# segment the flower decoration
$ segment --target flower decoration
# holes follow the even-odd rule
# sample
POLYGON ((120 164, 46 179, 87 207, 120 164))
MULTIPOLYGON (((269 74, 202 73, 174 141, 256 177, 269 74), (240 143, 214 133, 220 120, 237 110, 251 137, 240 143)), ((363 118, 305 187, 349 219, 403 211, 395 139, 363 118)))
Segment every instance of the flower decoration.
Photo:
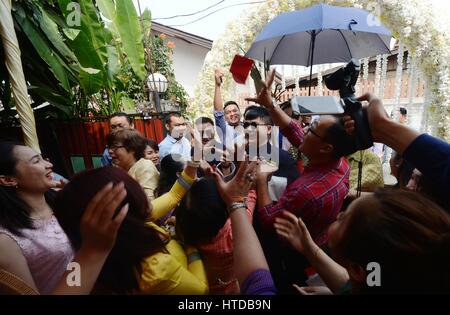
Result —
MULTIPOLYGON (((260 4, 253 6, 227 25, 226 30, 214 43, 208 57, 204 64, 198 79, 193 105, 193 109, 199 111, 195 114, 211 114, 214 94, 214 83, 213 74, 216 67, 228 69, 235 54, 242 54, 242 50, 248 50, 255 38, 270 19, 282 12, 297 10, 320 3, 326 3, 332 5, 359 7, 372 13, 379 18, 384 25, 392 31, 394 38, 401 39, 405 49, 417 62, 417 69, 421 71, 427 87, 426 102, 427 113, 422 126, 432 126, 432 134, 450 141, 450 65, 450 30, 447 22, 437 18, 432 9, 432 2, 428 0, 312 0, 268 0, 260 4)), ((225 100, 229 99, 236 88, 228 72, 224 79, 223 91, 225 100)), ((378 76, 381 76, 381 60, 377 64, 378 76)))

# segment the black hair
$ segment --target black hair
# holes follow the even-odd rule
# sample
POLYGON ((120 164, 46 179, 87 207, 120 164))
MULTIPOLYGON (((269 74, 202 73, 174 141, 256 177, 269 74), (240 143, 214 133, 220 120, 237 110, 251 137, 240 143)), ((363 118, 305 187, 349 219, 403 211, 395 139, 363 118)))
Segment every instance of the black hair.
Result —
POLYGON ((244 119, 247 120, 253 120, 259 118, 266 124, 270 125, 274 125, 273 124, 271 117, 266 108, 260 106, 254 105, 250 105, 252 106, 247 107, 244 113, 244 119))
POLYGON ((178 177, 177 173, 181 173, 185 166, 183 162, 181 162, 182 158, 181 155, 173 154, 169 154, 162 159, 160 163, 160 175, 156 192, 157 195, 160 196, 169 191, 173 185, 176 181, 178 177))
POLYGON ((130 125, 131 125, 133 121, 131 117, 127 114, 124 112, 117 112, 113 113, 110 117, 110 121, 113 117, 125 117, 130 125))
POLYGON ((399 110, 402 115, 407 115, 407 109, 403 107, 400 107, 399 110))
POLYGON ((143 158, 146 147, 146 140, 143 136, 138 130, 132 129, 119 129, 121 130, 116 130, 109 133, 106 138, 107 145, 110 147, 114 146, 117 142, 121 142, 125 149, 129 152, 133 151, 136 161, 143 158))
POLYGON ((195 125, 204 124, 210 124, 214 126, 214 122, 208 117, 200 117, 195 120, 195 125))
POLYGON ((58 194, 55 201, 55 216, 75 249, 79 250, 83 243, 81 227, 82 218, 88 204, 105 185, 111 182, 115 184, 122 182, 127 193, 126 197, 116 210, 116 214, 125 204, 129 204, 129 209, 118 231, 114 245, 102 267, 97 283, 103 288, 117 294, 130 294, 140 290, 139 280, 142 269, 142 260, 157 253, 166 252, 163 241, 158 232, 147 224, 149 209, 147 197, 141 186, 125 171, 117 167, 108 166, 91 170, 86 170, 76 175, 58 194))
POLYGON ((146 139, 145 144, 146 142, 146 146, 150 146, 155 152, 159 152, 159 147, 157 143, 156 142, 156 141, 150 139, 146 139))
POLYGON ((335 119, 335 123, 330 126, 327 130, 324 137, 325 141, 333 146, 333 158, 337 160, 343 156, 347 156, 354 153, 358 150, 356 146, 356 141, 355 137, 347 133, 343 123, 342 116, 332 115, 335 119))
MULTIPOLYGON (((28 204, 17 195, 16 188, 0 185, 0 226, 1 226, 17 236, 22 236, 21 229, 34 229, 33 222, 30 216, 31 208, 28 204)), ((8 176, 12 176, 16 175, 16 169, 17 159, 14 155, 13 151, 16 146, 23 146, 25 145, 17 142, 0 142, 0 175, 8 176)), ((51 207, 54 195, 50 191, 44 195, 46 200, 51 207)))
POLYGON ((287 109, 288 108, 292 108, 292 105, 290 101, 286 101, 282 103, 281 102, 280 107, 283 111, 287 109))
POLYGON ((219 193, 214 179, 209 178, 203 178, 193 184, 187 195, 176 210, 176 235, 181 238, 184 243, 195 246, 195 245, 207 242, 217 235, 217 234, 224 225, 228 217, 226 206, 219 193))
POLYGON ((167 114, 164 118, 164 125, 169 124, 170 124, 171 120, 171 117, 177 117, 179 118, 183 116, 180 113, 176 112, 171 112, 167 114))
POLYGON ((231 105, 236 105, 238 109, 239 110, 240 110, 239 105, 234 101, 228 101, 224 103, 223 109, 225 112, 226 107, 230 106, 231 105))

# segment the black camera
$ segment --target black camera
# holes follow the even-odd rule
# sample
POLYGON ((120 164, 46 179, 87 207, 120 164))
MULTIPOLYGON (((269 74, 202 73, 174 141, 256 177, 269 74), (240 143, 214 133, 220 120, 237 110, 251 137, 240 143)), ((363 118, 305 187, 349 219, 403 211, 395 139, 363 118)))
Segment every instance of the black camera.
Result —
POLYGON ((356 59, 352 59, 345 67, 341 68, 329 75, 323 78, 328 89, 333 90, 338 90, 341 98, 344 104, 344 112, 350 116, 351 116, 355 123, 355 151, 369 148, 373 146, 373 141, 368 122, 367 115, 362 109, 362 105, 355 96, 355 87, 359 74, 361 66, 359 61, 356 59))
POLYGON ((356 59, 352 59, 346 66, 325 77, 324 76, 325 85, 331 90, 339 90, 339 94, 344 104, 344 112, 350 116, 355 122, 355 151, 368 149, 373 145, 372 134, 370 133, 369 122, 366 113, 362 110, 362 105, 355 96, 355 87, 361 68, 360 62, 356 59))

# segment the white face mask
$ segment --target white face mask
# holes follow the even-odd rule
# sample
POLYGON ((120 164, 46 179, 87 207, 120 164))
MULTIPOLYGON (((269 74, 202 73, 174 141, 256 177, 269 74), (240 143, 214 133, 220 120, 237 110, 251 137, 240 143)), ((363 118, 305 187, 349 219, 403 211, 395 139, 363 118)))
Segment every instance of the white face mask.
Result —
POLYGON ((186 127, 182 126, 176 126, 172 129, 171 134, 171 136, 176 139, 179 139, 184 136, 186 131, 186 127))

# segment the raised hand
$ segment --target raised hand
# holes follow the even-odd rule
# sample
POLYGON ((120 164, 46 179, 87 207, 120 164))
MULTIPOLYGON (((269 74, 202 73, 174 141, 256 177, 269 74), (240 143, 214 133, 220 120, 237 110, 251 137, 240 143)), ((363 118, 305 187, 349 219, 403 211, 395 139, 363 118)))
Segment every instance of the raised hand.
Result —
POLYGON ((219 69, 215 69, 215 82, 216 86, 219 86, 220 87, 223 81, 223 74, 221 70, 219 69))
POLYGON ((114 216, 116 210, 126 196, 126 191, 122 182, 113 187, 113 183, 109 183, 97 193, 89 203, 81 219, 81 226, 82 248, 84 248, 101 253, 109 252, 114 246, 118 230, 128 211, 128 204, 122 207, 120 211, 114 216))
MULTIPOLYGON (((369 125, 374 141, 383 142, 378 132, 379 128, 385 128, 383 124, 391 119, 384 108, 381 100, 371 93, 366 93, 358 98, 359 101, 367 101, 369 104, 363 107, 363 109, 366 113, 368 118, 369 125)), ((345 128, 348 134, 353 134, 355 130, 355 123, 350 116, 346 115, 343 118, 345 128)))
POLYGON ((247 198, 248 192, 253 185, 256 173, 256 168, 259 162, 255 161, 249 163, 247 159, 245 161, 241 162, 235 176, 229 181, 225 183, 220 175, 216 172, 213 173, 219 192, 222 198, 227 205, 230 205, 234 202, 243 202, 246 196, 247 198))
POLYGON ((305 254, 305 251, 310 250, 315 244, 307 228, 301 218, 296 217, 295 215, 287 211, 283 211, 282 215, 276 218, 274 225, 277 234, 289 242, 294 249, 304 254, 305 254))
POLYGON ((270 180, 271 175, 278 170, 278 167, 273 163, 269 161, 263 160, 261 160, 257 169, 256 178, 257 176, 257 182, 265 183, 269 180, 270 180))
POLYGON ((275 74, 275 69, 273 69, 269 74, 264 82, 263 80, 262 83, 262 88, 258 93, 257 97, 253 98, 246 98, 247 101, 251 101, 259 104, 269 109, 274 107, 273 102, 271 90, 271 87, 274 80, 275 74))

